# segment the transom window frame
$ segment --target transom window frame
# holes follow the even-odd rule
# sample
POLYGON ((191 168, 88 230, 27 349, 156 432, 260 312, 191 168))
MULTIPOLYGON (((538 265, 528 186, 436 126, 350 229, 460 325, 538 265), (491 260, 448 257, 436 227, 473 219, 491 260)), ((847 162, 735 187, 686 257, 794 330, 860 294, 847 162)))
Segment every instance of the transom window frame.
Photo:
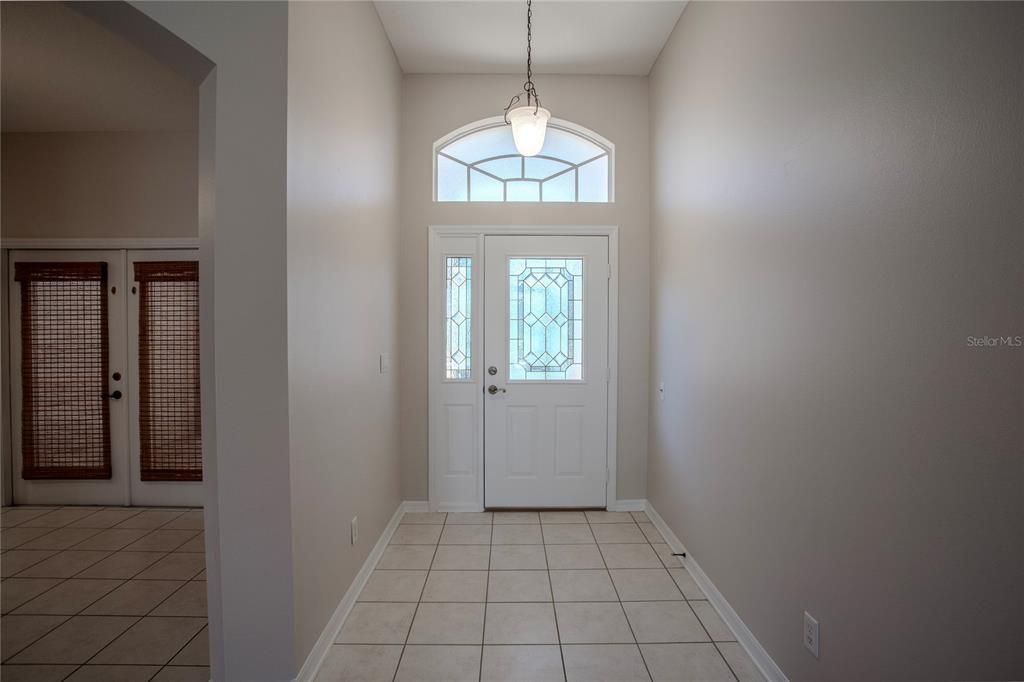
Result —
POLYGON ((548 129, 556 129, 578 136, 603 149, 603 153, 579 163, 574 163, 557 157, 547 156, 542 153, 530 158, 535 158, 555 161, 570 166, 542 179, 518 178, 504 179, 479 167, 483 164, 505 158, 523 158, 523 172, 525 176, 525 157, 517 154, 506 154, 482 158, 470 164, 443 153, 442 149, 458 140, 478 132, 507 125, 502 116, 495 116, 469 123, 451 132, 434 142, 432 152, 433 181, 432 186, 432 201, 436 203, 453 204, 491 203, 564 204, 615 204, 615 145, 610 140, 591 130, 567 120, 552 118, 548 124, 548 129), (579 171, 581 167, 605 157, 608 159, 608 175, 607 202, 579 202, 579 171), (438 161, 439 155, 466 167, 467 199, 463 201, 457 200, 443 200, 438 198, 438 161), (576 174, 575 201, 543 201, 543 183, 574 170, 576 174), (475 201, 471 200, 470 177, 474 170, 502 183, 504 198, 500 201, 475 201), (519 202, 507 202, 508 182, 536 182, 539 186, 537 201, 519 202))

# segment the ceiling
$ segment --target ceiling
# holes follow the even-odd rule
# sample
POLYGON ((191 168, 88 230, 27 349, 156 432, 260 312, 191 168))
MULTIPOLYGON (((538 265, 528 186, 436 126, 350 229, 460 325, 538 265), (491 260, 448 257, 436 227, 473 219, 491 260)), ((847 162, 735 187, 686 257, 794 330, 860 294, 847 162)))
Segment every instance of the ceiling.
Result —
POLYGON ((0 87, 2 128, 4 132, 81 131, 195 130, 197 124, 198 92, 191 82, 144 51, 60 2, 1 2, 0 35, 3 83, 0 87))
MULTIPOLYGON (((685 1, 621 1, 617 2, 540 0, 533 5, 533 66, 535 72, 547 74, 647 75, 685 7, 685 1)), ((448 2, 393 0, 378 0, 375 5, 404 73, 522 73, 525 69, 526 3, 498 1, 448 2)))

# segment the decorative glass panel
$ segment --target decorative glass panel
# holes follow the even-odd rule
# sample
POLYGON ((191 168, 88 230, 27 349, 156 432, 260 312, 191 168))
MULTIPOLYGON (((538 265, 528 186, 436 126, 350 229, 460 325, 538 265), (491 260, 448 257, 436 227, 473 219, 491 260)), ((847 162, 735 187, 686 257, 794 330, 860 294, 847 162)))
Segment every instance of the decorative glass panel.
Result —
POLYGON ((471 279, 472 259, 468 257, 446 257, 446 314, 445 321, 446 343, 446 379, 471 379, 471 357, 472 341, 471 330, 472 304, 471 279))
POLYGON ((580 380, 583 376, 582 334, 583 296, 583 260, 578 258, 509 258, 510 323, 509 328, 509 380, 580 380))
POLYGON ((436 153, 436 201, 459 202, 510 201, 527 202, 610 202, 611 173, 610 150, 587 136, 553 124, 549 125, 542 153, 532 157, 522 157, 515 149, 510 126, 488 123, 439 147, 436 153))

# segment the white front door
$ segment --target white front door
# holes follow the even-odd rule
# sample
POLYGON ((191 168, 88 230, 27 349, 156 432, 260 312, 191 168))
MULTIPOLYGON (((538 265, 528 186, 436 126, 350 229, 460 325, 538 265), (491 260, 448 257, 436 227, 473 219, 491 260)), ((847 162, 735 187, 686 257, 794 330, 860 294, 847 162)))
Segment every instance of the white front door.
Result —
POLYGON ((489 236, 485 238, 484 337, 484 441, 485 505, 491 507, 604 507, 606 503, 607 468, 608 325, 609 248, 607 236, 489 236))

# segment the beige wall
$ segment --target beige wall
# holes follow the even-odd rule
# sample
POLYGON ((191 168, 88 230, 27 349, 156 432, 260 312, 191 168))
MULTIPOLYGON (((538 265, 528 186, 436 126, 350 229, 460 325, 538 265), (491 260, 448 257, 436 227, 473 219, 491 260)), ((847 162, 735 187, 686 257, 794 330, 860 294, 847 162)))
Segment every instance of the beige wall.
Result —
POLYGON ((399 504, 398 368, 394 362, 388 374, 379 373, 379 354, 396 355, 398 316, 398 151, 401 72, 371 2, 294 2, 289 5, 288 172, 288 259, 289 395, 296 660, 301 665, 399 504), (350 518, 359 515, 359 543, 350 545, 350 518))
POLYGON ((196 237, 198 216, 197 135, 196 131, 70 132, 11 132, 2 134, 2 236, 9 238, 196 237))
POLYGON ((587 127, 616 144, 615 204, 436 203, 432 201, 432 145, 438 138, 468 123, 500 114, 507 101, 523 85, 521 76, 431 75, 406 75, 404 81, 402 112, 401 332, 400 354, 401 368, 402 494, 408 501, 428 499, 427 392, 427 233, 430 225, 619 225, 620 232, 619 295, 618 498, 641 498, 645 496, 648 386, 648 365, 646 349, 649 342, 649 151, 647 78, 637 77, 540 76, 535 79, 544 103, 556 117, 587 127))
POLYGON ((1017 3, 690 3, 651 75, 654 195, 652 383, 666 382, 666 398, 652 404, 649 499, 791 680, 1020 679, 1024 672, 1021 636, 1024 461, 1024 349, 968 347, 968 336, 1024 335, 1024 138, 1024 5, 1017 3), (821 660, 817 661, 800 646, 804 609, 820 620, 821 660))

